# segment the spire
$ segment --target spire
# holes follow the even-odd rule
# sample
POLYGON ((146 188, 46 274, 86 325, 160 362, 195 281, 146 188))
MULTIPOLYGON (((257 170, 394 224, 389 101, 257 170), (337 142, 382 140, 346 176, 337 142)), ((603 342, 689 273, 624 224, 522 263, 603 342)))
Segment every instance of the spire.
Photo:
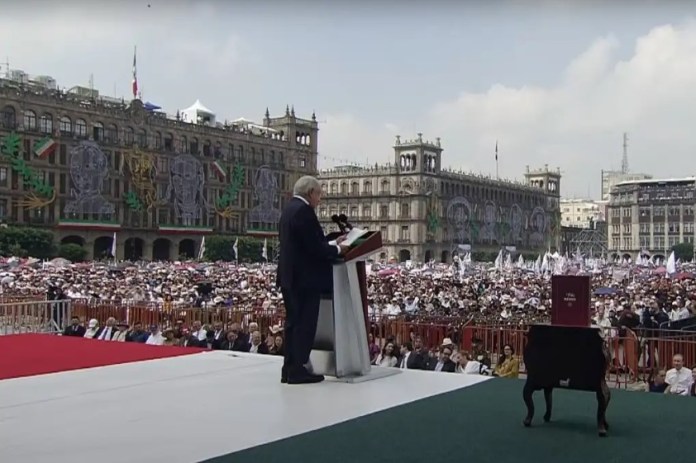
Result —
POLYGON ((621 165, 621 172, 626 175, 629 171, 628 156, 627 147, 628 149, 628 138, 627 133, 623 133, 623 153, 621 165))
POLYGON ((316 116, 315 111, 313 111, 312 116, 312 121, 316 122, 316 116))
POLYGON ((291 116, 294 117, 295 117, 295 114, 294 105, 292 105, 291 110, 291 116))
POLYGON ((267 106, 265 113, 265 117, 266 119, 270 119, 270 115, 268 107, 267 106))
POLYGON ((288 116, 290 115, 289 106, 290 105, 286 105, 286 108, 285 115, 288 116))

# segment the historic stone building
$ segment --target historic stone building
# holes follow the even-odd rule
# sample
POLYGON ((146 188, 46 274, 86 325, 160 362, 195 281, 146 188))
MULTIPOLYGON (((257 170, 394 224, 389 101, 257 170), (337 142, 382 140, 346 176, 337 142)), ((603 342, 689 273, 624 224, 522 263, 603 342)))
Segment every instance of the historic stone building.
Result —
POLYGON ((404 141, 397 137, 394 149, 394 164, 372 168, 340 167, 319 172, 325 198, 317 211, 325 230, 333 230, 331 215, 344 213, 354 225, 381 231, 386 246, 379 259, 393 258, 400 260, 428 261, 432 259, 445 262, 450 260, 453 253, 467 248, 474 252, 497 252, 502 247, 515 247, 518 252, 536 252, 559 246, 560 228, 560 172, 551 170, 547 166, 539 170, 527 170, 525 184, 495 180, 487 177, 450 171, 442 168, 442 147, 439 139, 434 143, 426 142, 419 133, 417 139, 404 141))
POLYGON ((171 117, 137 98, 130 102, 100 96, 94 89, 76 87, 68 91, 59 90, 45 78, 30 80, 22 72, 0 80, 0 138, 3 148, 0 157, 0 222, 6 224, 46 226, 55 230, 59 242, 80 244, 87 249, 89 257, 101 257, 110 252, 115 232, 117 258, 174 259, 181 255, 196 256, 204 235, 211 233, 274 234, 280 212, 298 176, 316 172, 318 126, 314 115, 309 119, 297 118, 293 109, 286 108, 284 116, 271 118, 267 109, 262 123, 256 124, 243 119, 222 123, 199 102, 171 117))
POLYGON ((696 236, 696 177, 676 179, 646 179, 622 182, 613 187, 609 203, 608 234, 608 247, 611 254, 617 256, 635 258, 641 253, 654 255, 663 258, 668 255, 671 248, 679 243, 694 243, 696 236))

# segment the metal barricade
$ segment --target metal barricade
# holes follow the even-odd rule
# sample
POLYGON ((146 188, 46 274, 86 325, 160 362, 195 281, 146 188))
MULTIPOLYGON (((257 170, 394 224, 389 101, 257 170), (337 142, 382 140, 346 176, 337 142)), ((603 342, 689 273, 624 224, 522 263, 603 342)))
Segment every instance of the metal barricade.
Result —
POLYGON ((38 301, 22 302, 0 303, 0 335, 4 335, 28 333, 41 333, 56 334, 62 332, 65 327, 70 324, 71 314, 71 300, 60 300, 58 301, 38 301))

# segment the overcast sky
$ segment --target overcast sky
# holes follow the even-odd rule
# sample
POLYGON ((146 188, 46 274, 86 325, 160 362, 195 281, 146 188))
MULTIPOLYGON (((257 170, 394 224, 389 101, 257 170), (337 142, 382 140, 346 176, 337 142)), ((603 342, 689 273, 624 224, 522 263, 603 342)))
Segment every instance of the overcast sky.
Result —
POLYGON ((294 104, 298 117, 309 117, 314 109, 320 122, 320 168, 346 162, 369 163, 392 161, 395 134, 410 139, 419 131, 428 140, 442 137, 443 165, 495 174, 494 147, 498 140, 500 177, 521 178, 526 165, 561 167, 563 197, 599 196, 600 170, 620 167, 623 132, 628 132, 630 170, 668 178, 696 174, 696 129, 696 22, 688 2, 621 1, 603 2, 563 0, 466 2, 462 7, 451 1, 333 1, 329 7, 313 0, 204 2, 152 0, 112 2, 3 1, 0 19, 0 61, 9 59, 11 68, 56 77, 60 86, 88 85, 90 74, 102 94, 129 97, 133 46, 138 48, 138 78, 144 99, 160 105, 171 114, 199 99, 222 120, 243 117, 260 121, 267 106, 273 115, 282 115, 286 104, 294 104))

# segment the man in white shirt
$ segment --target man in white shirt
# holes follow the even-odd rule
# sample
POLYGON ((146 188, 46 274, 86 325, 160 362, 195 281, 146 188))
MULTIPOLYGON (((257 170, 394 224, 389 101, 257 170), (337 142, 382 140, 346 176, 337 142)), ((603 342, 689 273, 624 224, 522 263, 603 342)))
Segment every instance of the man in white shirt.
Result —
POLYGON ((160 346, 163 345, 164 339, 162 334, 157 325, 150 325, 150 334, 145 343, 147 345, 156 345, 160 346))
POLYGON ((690 388, 693 381, 692 372, 688 369, 683 367, 683 357, 680 353, 673 357, 673 368, 666 372, 665 382, 669 385, 665 390, 665 394, 676 394, 686 396, 689 394, 690 388))

